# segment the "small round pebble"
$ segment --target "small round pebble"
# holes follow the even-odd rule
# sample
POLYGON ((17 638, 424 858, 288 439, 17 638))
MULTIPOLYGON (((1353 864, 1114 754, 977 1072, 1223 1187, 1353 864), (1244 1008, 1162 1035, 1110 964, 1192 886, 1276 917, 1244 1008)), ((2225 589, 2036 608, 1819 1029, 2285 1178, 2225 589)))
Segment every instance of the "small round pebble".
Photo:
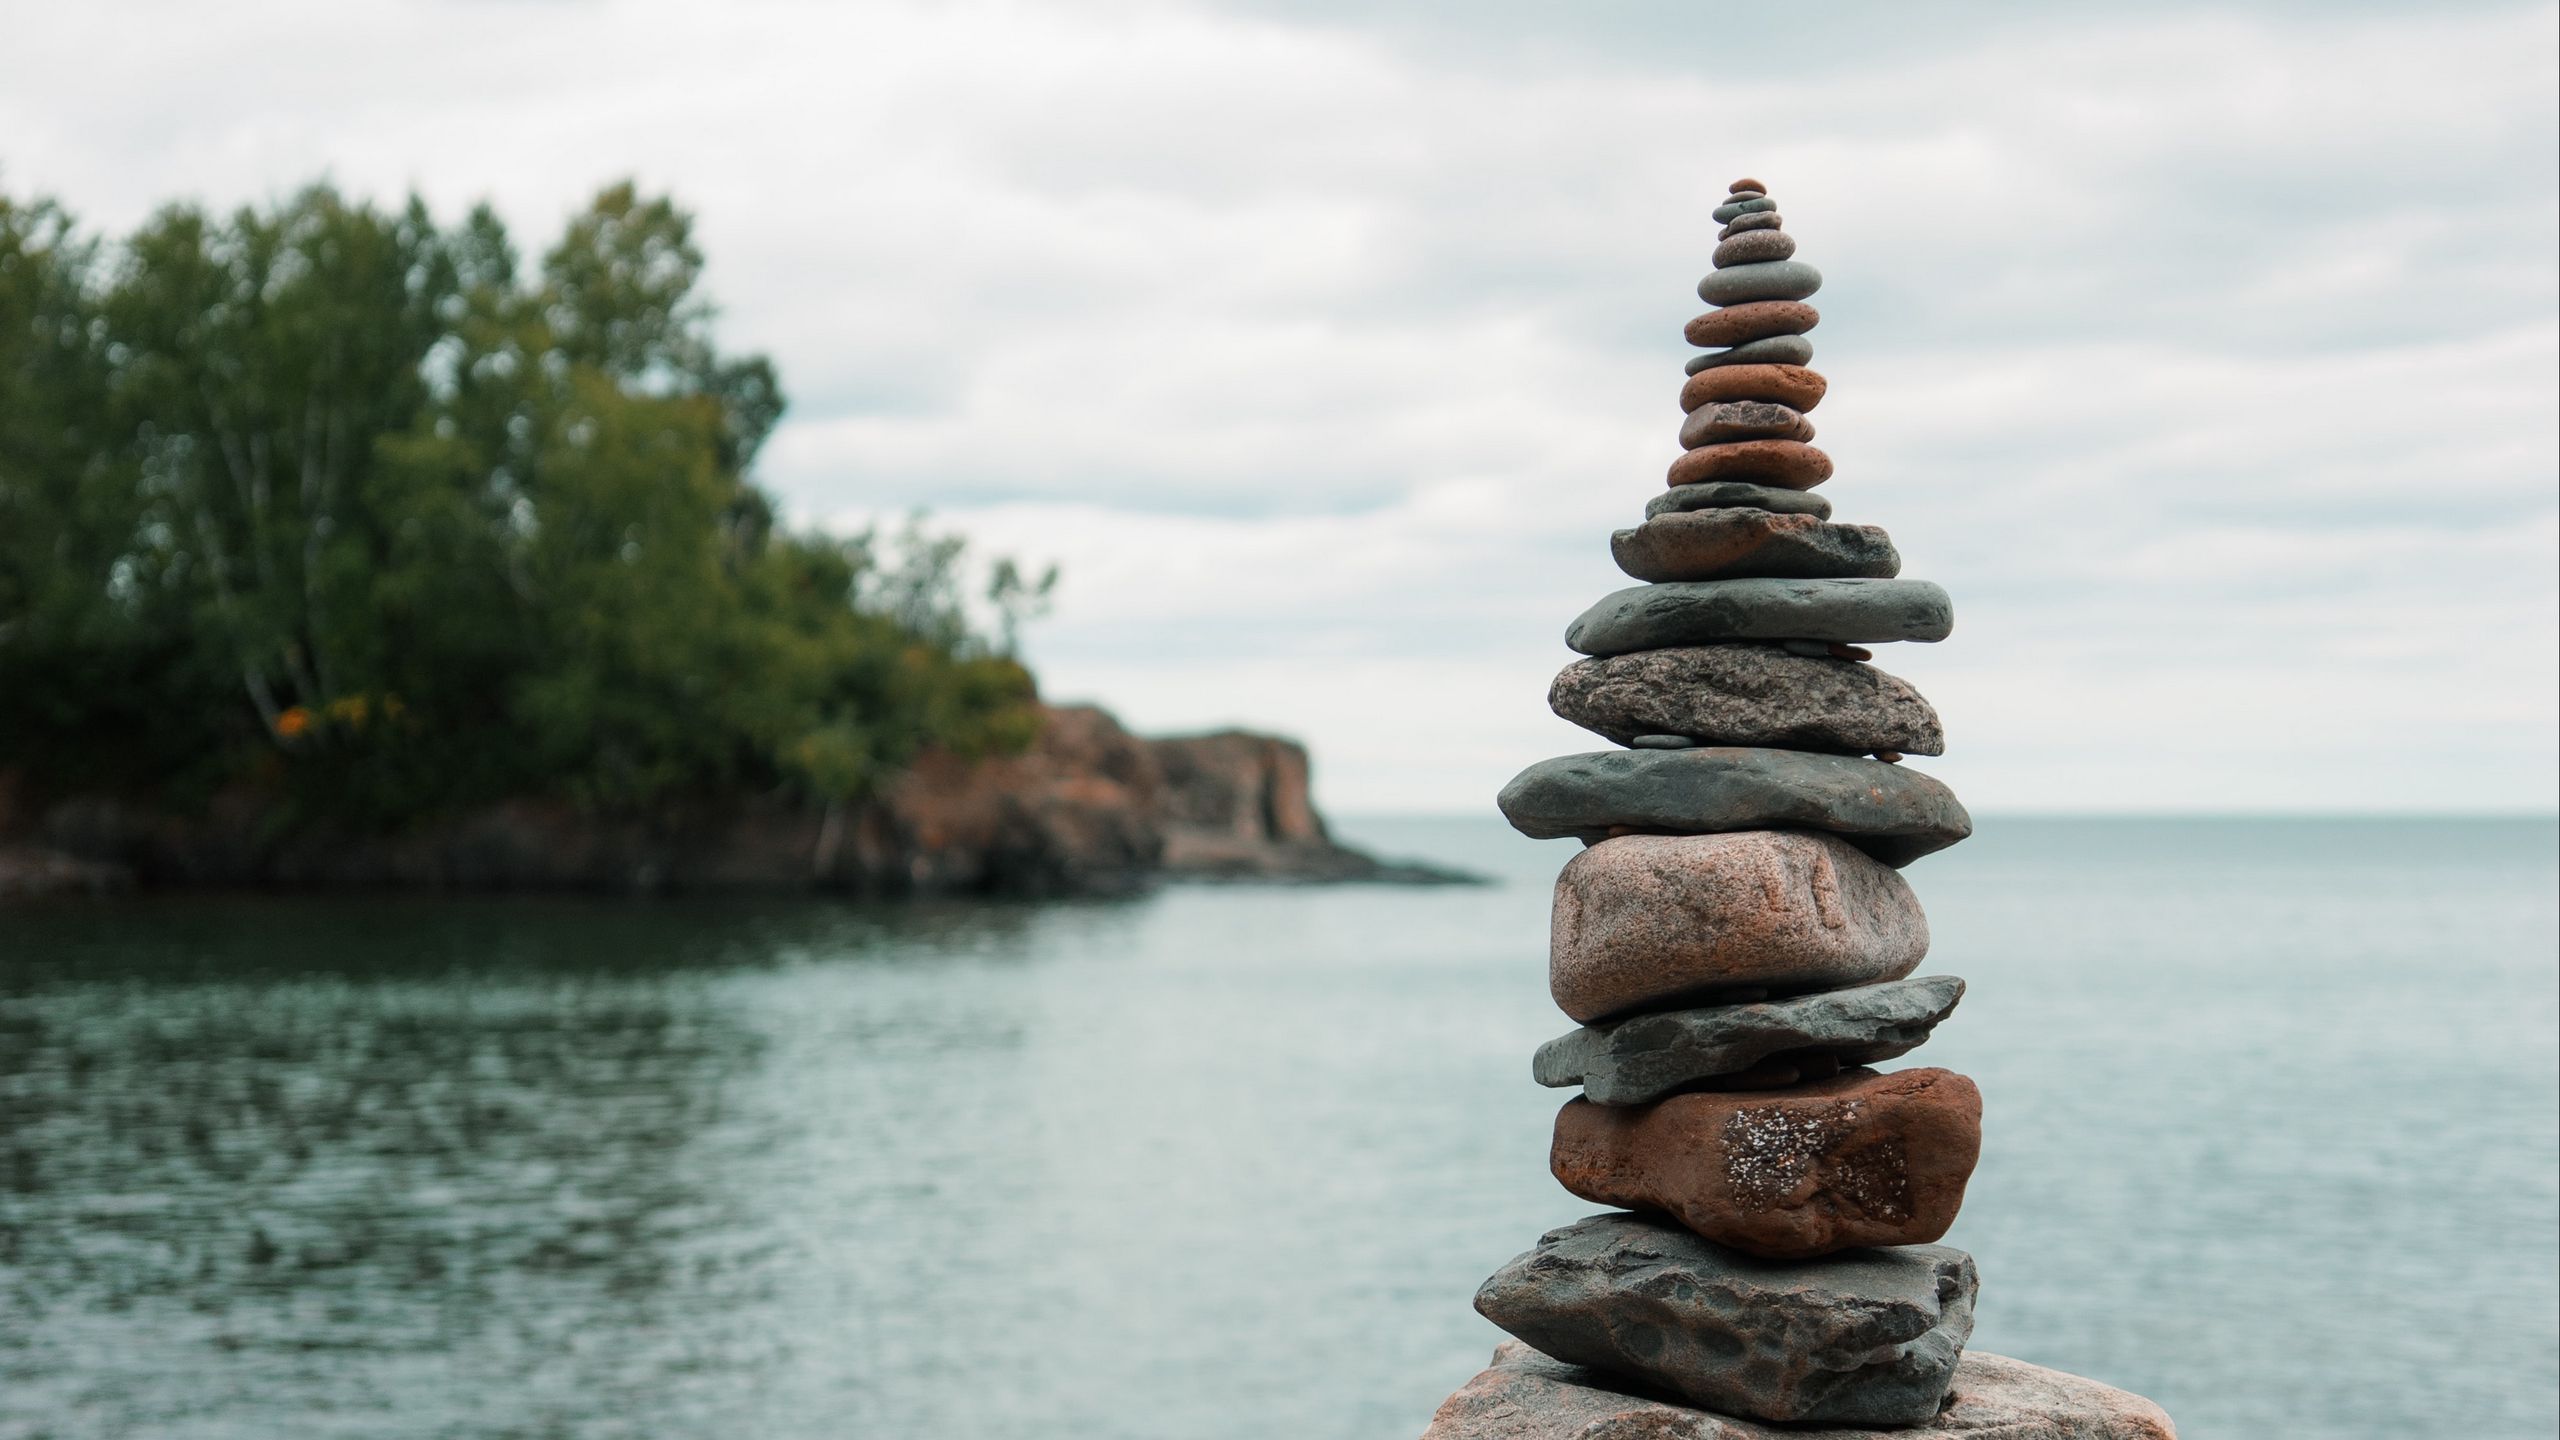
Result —
POLYGON ((1781 229, 1783 222, 1778 212, 1771 210, 1741 215, 1718 232, 1718 240, 1728 239, 1739 233, 1762 229, 1781 229))
POLYGON ((1698 747, 1698 742, 1690 737, 1673 735, 1648 734, 1633 736, 1630 742, 1630 748, 1658 750, 1683 750, 1698 747))
POLYGON ((1735 193, 1746 191, 1758 191, 1765 192, 1767 187, 1758 179, 1746 177, 1732 182, 1728 191, 1735 193))
POLYGON ((1874 753, 1874 758, 1884 763, 1897 764, 1903 760, 1903 753, 1891 751, 1878 751, 1874 753))
POLYGON ((1802 366, 1812 358, 1813 348, 1810 340, 1801 335, 1781 335, 1754 341, 1725 350, 1713 351, 1693 357, 1685 366, 1686 373, 1692 375, 1723 366, 1772 364, 1802 366))
POLYGON ((1776 335, 1802 334, 1816 327, 1820 318, 1818 309, 1797 301, 1762 301, 1736 305, 1704 313, 1688 321, 1683 332, 1689 344, 1708 347, 1737 345, 1776 335))
POLYGON ((1735 265, 1789 259, 1796 253, 1796 243, 1793 237, 1778 229, 1764 229, 1744 232, 1718 244, 1712 254, 1712 264, 1716 269, 1728 268, 1735 265))

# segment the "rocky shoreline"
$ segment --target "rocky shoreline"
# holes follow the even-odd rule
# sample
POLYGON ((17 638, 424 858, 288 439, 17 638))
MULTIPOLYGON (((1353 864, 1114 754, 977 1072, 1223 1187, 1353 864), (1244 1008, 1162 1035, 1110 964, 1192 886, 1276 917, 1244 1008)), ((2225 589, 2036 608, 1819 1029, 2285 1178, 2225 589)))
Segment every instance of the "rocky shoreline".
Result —
POLYGON ((186 888, 574 891, 639 894, 790 892, 861 895, 1128 895, 1167 881, 1438 884, 1475 882, 1477 877, 1433 866, 1381 860, 1335 841, 1312 802, 1306 749, 1286 739, 1240 731, 1151 739, 1133 735, 1098 707, 1049 706, 1040 736, 1024 754, 977 761, 930 753, 865 804, 822 810, 778 796, 704 802, 683 813, 611 818, 547 799, 510 801, 383 836, 317 825, 282 829, 272 803, 254 794, 223 795, 195 814, 100 795, 28 800, 25 779, 0 773, 0 896, 186 888))

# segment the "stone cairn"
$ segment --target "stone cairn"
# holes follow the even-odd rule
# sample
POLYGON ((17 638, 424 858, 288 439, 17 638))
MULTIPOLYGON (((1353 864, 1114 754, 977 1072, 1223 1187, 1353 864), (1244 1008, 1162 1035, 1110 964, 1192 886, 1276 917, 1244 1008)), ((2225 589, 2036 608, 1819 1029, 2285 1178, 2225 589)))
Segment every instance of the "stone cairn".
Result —
POLYGON ((1555 1229, 1483 1284, 1476 1309, 1520 1340, 1442 1406, 1424 1440, 1737 1440, 1774 1435, 1996 1434, 2008 1440, 2167 1440, 2169 1420, 2139 1396, 1997 1356, 1966 1353, 1978 1280, 1971 1256, 1935 1243, 1953 1222, 1979 1152, 1981 1099, 1971 1079, 1941 1068, 1869 1069, 1918 1048, 1959 1003, 1963 980, 1914 974, 1928 949, 1927 920, 1899 869, 1967 837, 1971 820, 1946 786, 1898 761, 1944 751, 1939 716, 1911 685, 1871 665, 1868 644, 1943 640, 1953 628, 1948 594, 1910 578, 1882 528, 1830 522, 1831 504, 1810 492, 1834 471, 1807 418, 1827 389, 1809 362, 1819 271, 1801 260, 1764 185, 1734 182, 1701 297, 1715 307, 1685 328, 1702 352, 1687 364, 1679 456, 1642 524, 1612 535, 1616 563, 1643 584, 1606 596, 1567 627, 1575 652, 1548 695, 1557 714, 1624 747, 1533 764, 1500 793, 1503 814, 1526 835, 1584 841, 1556 884, 1549 959, 1552 997, 1580 1028, 1541 1047, 1532 1068, 1542 1085, 1581 1088, 1556 1117, 1550 1166, 1566 1190, 1616 1211, 1555 1229))

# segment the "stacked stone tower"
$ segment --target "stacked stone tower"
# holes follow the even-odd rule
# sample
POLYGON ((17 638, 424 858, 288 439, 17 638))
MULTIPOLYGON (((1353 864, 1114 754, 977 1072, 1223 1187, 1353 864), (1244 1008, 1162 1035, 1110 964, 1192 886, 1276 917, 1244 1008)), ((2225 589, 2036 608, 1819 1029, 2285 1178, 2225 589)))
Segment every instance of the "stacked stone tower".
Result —
POLYGON ((1959 978, 1915 975, 1929 947, 1926 919, 1900 867, 1966 838, 1972 824, 1949 789, 1900 761, 1944 751, 1938 715, 1909 684, 1871 665, 1870 644, 1941 641, 1953 628, 1949 596, 1935 584, 1897 578, 1901 560, 1881 528, 1837 523, 1813 489, 1833 474, 1809 419, 1827 385, 1808 363, 1820 272, 1800 259, 1763 185, 1732 185, 1690 342, 1702 346, 1681 393, 1683 450, 1641 524, 1611 537, 1616 562, 1642 584, 1604 597, 1567 628, 1579 659, 1557 676, 1548 697, 1557 714, 1624 747, 1539 762, 1504 787, 1499 805, 1524 834, 1585 842, 1556 883, 1549 964, 1553 999, 1580 1028, 1541 1047, 1532 1066, 1540 1084, 1582 1089, 1557 1115, 1550 1165, 1565 1189, 1614 1210, 1552 1231, 1483 1284, 1476 1308, 1521 1340, 1443 1406, 1425 1440, 1736 1440, 1767 1435, 1996 1434, 2008 1440, 2165 1440, 2167 1417, 2137 1396, 1995 1356, 1966 1355, 1978 1279, 1972 1257, 1936 1242, 1954 1221, 1979 1151, 1982 1101, 1971 1080, 1942 1068, 1869 1069, 1919 1048, 1964 994, 1959 978))

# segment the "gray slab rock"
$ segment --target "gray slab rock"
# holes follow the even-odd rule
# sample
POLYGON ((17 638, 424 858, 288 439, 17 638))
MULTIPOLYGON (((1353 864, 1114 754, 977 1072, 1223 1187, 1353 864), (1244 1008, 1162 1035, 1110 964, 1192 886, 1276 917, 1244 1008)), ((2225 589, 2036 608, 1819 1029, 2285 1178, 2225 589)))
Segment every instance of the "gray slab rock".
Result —
POLYGON ((1550 684, 1549 703, 1556 715, 1623 745, 1643 734, 1683 734, 1712 745, 1759 746, 1854 755, 1882 752, 1943 755, 1945 734, 1934 708, 1906 681, 1872 665, 1842 658, 1804 656, 1764 642, 1656 649, 1580 660, 1565 667, 1550 684))
POLYGON ((1804 300, 1819 290, 1823 279, 1818 268, 1802 260, 1786 259, 1734 266, 1712 271, 1697 284, 1699 299, 1718 306, 1766 300, 1804 300))
POLYGON ((1753 508, 1775 513, 1809 514, 1827 520, 1833 512, 1830 500, 1811 492, 1732 481, 1709 481, 1669 488, 1646 503, 1645 514, 1648 519, 1665 514, 1715 508, 1753 508))
POLYGON ((1775 1427, 1672 1403, 1635 1391, 1629 1382, 1552 1359, 1515 1340, 1496 1349, 1492 1364, 1444 1401, 1421 1440, 2177 1440, 2175 1429, 2160 1408, 2141 1397, 2082 1378, 1974 1350, 1964 1355, 1956 1369, 1948 1406, 1930 1421, 1911 1428, 1775 1427))
POLYGON ((1854 1251, 1815 1262, 1760 1260, 1717 1246, 1673 1224, 1607 1213, 1550 1231, 1481 1286, 1474 1305, 1489 1320, 1555 1359, 1636 1378, 1719 1413, 1783 1423, 1914 1424, 1936 1416, 1971 1329, 1977 1281, 1972 1257, 1947 1246, 1923 1245, 1854 1251))
POLYGON ((1793 1084, 1837 1069, 1896 1058, 1918 1048, 1958 1004, 1966 987, 1958 977, 1928 975, 1780 999, 1646 1014, 1614 1023, 1586 1026, 1541 1045, 1533 1060, 1533 1074, 1540 1085, 1558 1088, 1581 1085, 1586 1098, 1605 1105, 1641 1105, 1690 1088, 1760 1088, 1793 1084))
POLYGON ((1952 603, 1945 590, 1932 582, 1890 578, 1800 579, 1755 577, 1724 580, 1662 583, 1624 588, 1601 598, 1567 626, 1566 644, 1579 653, 1599 656, 1692 645, 1749 640, 1799 639, 1865 644, 1899 641, 1936 642, 1952 632, 1952 603))
POLYGON ((1710 351, 1693 356, 1685 364, 1685 374, 1694 375, 1708 369, 1724 366, 1750 364, 1778 364, 1801 365, 1809 363, 1815 351, 1809 337, 1798 334, 1767 337, 1729 348, 1710 351))
POLYGON ((1871 856, 1895 868, 1964 840, 1973 828, 1963 807, 1944 784, 1907 766, 1849 757, 1764 748, 1704 747, 1685 751, 1617 750, 1556 757, 1527 767, 1502 788, 1497 803, 1514 828, 1533 838, 1577 838, 1594 843, 1613 832, 1688 834, 1770 829, 1813 829, 1838 835, 1871 856))

